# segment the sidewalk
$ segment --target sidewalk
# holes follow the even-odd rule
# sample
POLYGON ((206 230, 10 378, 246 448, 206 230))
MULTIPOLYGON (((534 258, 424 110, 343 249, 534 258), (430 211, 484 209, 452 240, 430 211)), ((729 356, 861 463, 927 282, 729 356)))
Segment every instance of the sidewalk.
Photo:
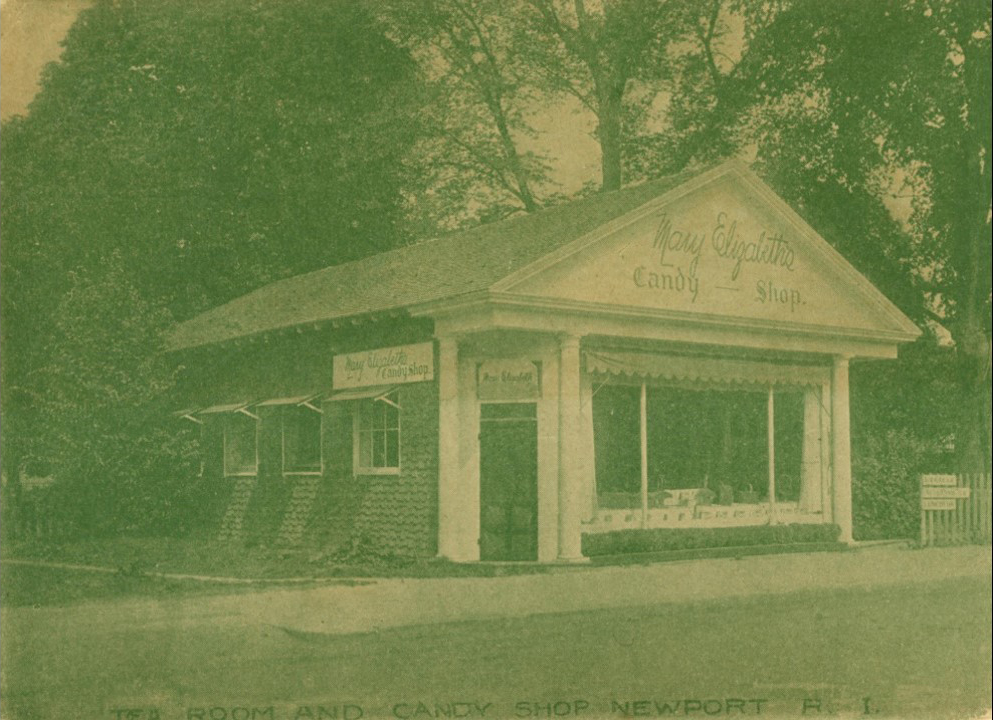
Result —
POLYGON ((247 632, 276 628, 302 633, 339 634, 374 632, 394 627, 673 603, 683 603, 818 590, 920 584, 959 578, 991 576, 990 548, 976 546, 915 550, 896 545, 883 545, 839 553, 786 554, 606 567, 579 566, 552 573, 481 578, 363 579, 359 584, 338 580, 336 584, 313 587, 273 587, 237 594, 91 601, 67 607, 7 608, 2 612, 56 635, 86 627, 88 633, 125 632, 130 629, 173 630, 178 627, 235 626, 247 632))
POLYGON ((643 566, 588 568, 573 572, 486 578, 430 579, 390 579, 355 587, 326 587, 292 591, 274 590, 259 595, 267 600, 254 616, 260 622, 299 632, 334 634, 368 632, 399 626, 670 603, 679 603, 814 590, 924 583, 962 577, 989 576, 992 568, 989 547, 965 547, 912 550, 890 545, 842 553, 818 553, 746 557, 741 559, 699 560, 643 566))

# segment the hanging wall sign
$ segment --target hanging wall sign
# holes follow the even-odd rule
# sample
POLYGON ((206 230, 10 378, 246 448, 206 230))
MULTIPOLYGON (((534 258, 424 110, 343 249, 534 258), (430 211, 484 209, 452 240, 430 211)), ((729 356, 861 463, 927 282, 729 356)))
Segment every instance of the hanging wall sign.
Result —
POLYGON ((493 360, 482 362, 477 365, 477 396, 480 401, 522 401, 535 400, 541 398, 541 363, 532 360, 493 360))
POLYGON ((333 388, 343 389, 416 382, 433 380, 434 371, 433 342, 377 349, 360 352, 337 355, 333 357, 333 388))

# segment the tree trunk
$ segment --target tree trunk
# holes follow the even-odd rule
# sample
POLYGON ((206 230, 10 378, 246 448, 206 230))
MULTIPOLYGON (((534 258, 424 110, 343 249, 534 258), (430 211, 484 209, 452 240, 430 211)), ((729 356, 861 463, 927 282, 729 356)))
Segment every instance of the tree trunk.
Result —
POLYGON ((962 38, 964 50, 963 75, 968 99, 967 137, 962 142, 965 152, 959 196, 961 205, 956 229, 966 246, 960 256, 960 281, 962 285, 958 299, 958 315, 953 337, 956 343, 958 380, 963 393, 959 425, 956 435, 956 448, 960 472, 985 472, 991 469, 991 340, 985 317, 987 300, 990 294, 991 271, 989 211, 991 200, 989 153, 991 146, 991 111, 988 95, 990 76, 990 53, 980 53, 966 38, 962 38))
POLYGON ((962 323, 954 338, 956 343, 958 384, 962 394, 956 434, 956 458, 959 471, 968 473, 989 472, 991 465, 991 401, 989 369, 989 341, 980 325, 962 323))
POLYGON ((521 162, 504 113, 502 107, 498 105, 496 109, 491 108, 497 127, 504 153, 517 188, 517 194, 527 212, 533 212, 540 208, 530 188, 528 175, 521 162))
POLYGON ((598 119, 597 136, 601 147, 602 191, 610 191, 620 189, 623 181, 622 170, 622 100, 626 82, 621 79, 602 79, 597 81, 598 119))

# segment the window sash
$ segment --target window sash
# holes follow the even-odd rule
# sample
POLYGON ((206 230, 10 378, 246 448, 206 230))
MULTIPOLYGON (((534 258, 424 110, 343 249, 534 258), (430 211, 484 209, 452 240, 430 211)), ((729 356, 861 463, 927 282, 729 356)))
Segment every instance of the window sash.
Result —
POLYGON ((360 401, 356 407, 354 418, 354 474, 397 474, 400 468, 400 425, 399 410, 396 405, 397 395, 395 391, 384 398, 393 402, 385 402, 381 399, 360 401))

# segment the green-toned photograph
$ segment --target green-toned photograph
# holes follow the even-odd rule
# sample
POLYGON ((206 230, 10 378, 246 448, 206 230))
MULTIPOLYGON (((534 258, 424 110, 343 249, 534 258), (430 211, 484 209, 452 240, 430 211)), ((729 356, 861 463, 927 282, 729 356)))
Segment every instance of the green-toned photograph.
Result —
POLYGON ((0 0, 0 363, 2 542, 0 546, 0 715, 3 720, 521 720, 697 718, 980 720, 991 713, 991 275, 991 0, 0 0))

